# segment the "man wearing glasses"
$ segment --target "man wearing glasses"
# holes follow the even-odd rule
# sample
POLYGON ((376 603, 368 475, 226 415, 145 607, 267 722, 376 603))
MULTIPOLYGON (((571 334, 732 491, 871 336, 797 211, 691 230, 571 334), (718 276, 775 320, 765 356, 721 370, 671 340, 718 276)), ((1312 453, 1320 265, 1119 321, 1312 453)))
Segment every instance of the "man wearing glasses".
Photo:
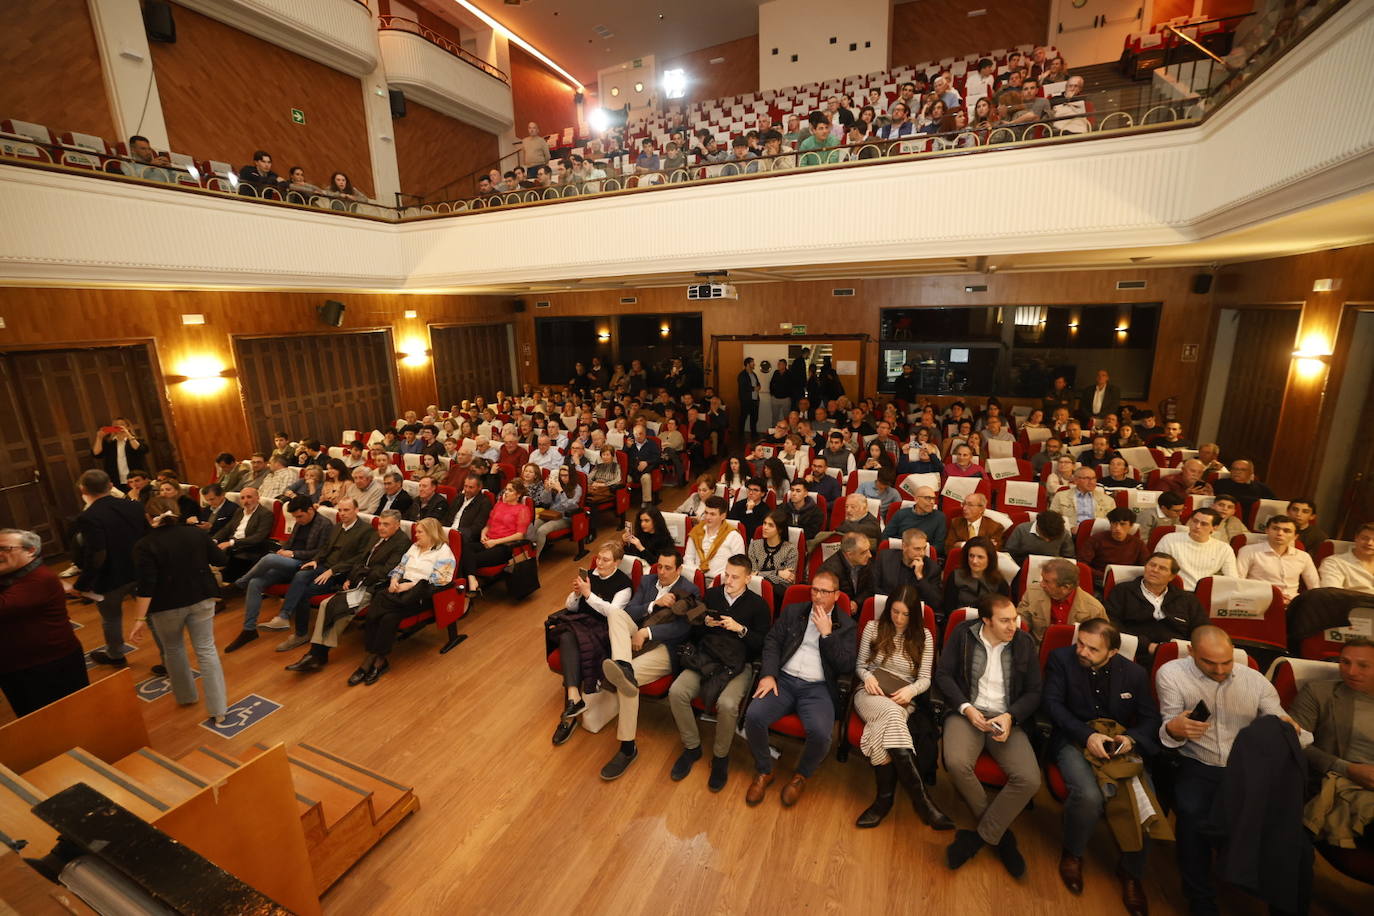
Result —
POLYGON ((947 537, 947 520, 944 513, 937 511, 937 495, 934 487, 922 486, 916 489, 914 497, 915 506, 901 509, 893 516, 882 533, 883 538, 901 537, 906 530, 913 528, 921 529, 926 534, 929 544, 944 545, 947 537))
POLYGON ((761 676, 746 715, 746 733, 758 772, 746 793, 746 803, 751 806, 760 804, 773 780, 768 728, 784 716, 795 713, 801 719, 806 733, 803 751, 795 773, 781 793, 781 803, 789 807, 797 803, 807 781, 828 752, 839 704, 839 676, 855 669, 857 650, 854 621, 836 607, 840 584, 834 574, 821 569, 813 579, 810 603, 797 603, 786 606, 767 635, 763 648, 761 676))

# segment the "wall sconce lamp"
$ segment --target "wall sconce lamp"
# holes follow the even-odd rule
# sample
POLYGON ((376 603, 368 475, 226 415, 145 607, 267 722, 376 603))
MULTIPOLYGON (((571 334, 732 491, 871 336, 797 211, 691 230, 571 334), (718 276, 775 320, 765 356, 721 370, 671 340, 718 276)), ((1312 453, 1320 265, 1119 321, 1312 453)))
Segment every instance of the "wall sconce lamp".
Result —
POLYGON ((1330 364, 1332 358, 1331 345, 1321 334, 1311 334, 1304 338, 1299 348, 1292 352, 1292 357, 1296 362, 1296 368, 1299 375, 1304 378, 1314 378, 1320 375, 1330 364))
POLYGON ((603 330, 598 332, 598 341, 602 343, 609 342, 611 336, 609 330, 603 330))
POLYGON ((660 336, 667 338, 670 334, 670 325, 665 324, 660 327, 660 336))
POLYGON ((169 384, 184 386, 183 390, 193 394, 212 394, 224 387, 226 381, 237 376, 236 369, 226 368, 215 357, 192 357, 179 364, 179 372, 164 377, 169 384))
POLYGON ((413 338, 402 342, 400 351, 396 355, 399 361, 404 365, 414 367, 424 365, 432 354, 432 350, 426 347, 425 342, 417 338, 413 338))

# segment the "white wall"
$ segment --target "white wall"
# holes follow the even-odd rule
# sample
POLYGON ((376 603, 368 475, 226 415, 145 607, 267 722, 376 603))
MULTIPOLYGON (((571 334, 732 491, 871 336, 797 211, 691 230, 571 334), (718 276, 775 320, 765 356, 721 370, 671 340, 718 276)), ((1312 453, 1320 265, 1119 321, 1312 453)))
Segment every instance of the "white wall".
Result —
POLYGON ((648 55, 600 70, 598 74, 598 98, 602 107, 611 110, 622 109, 628 104, 633 114, 656 104, 658 88, 656 80, 657 69, 654 55, 648 55), (642 89, 636 91, 635 84, 641 85, 642 89), (612 89, 619 89, 618 93, 613 94, 612 89))
POLYGON ((774 0, 759 6, 760 87, 783 87, 887 69, 891 29, 891 0, 850 0, 840 3, 829 0, 774 0))

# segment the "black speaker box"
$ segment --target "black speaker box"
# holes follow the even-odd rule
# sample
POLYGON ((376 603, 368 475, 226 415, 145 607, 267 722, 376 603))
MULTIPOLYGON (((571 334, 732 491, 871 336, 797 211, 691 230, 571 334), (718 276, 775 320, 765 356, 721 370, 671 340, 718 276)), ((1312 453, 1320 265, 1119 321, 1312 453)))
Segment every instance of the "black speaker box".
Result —
POLYGON ((341 328, 346 307, 343 303, 337 301, 329 300, 317 308, 320 320, 324 324, 341 328))
POLYGON ((406 115, 406 102, 403 91, 393 89, 389 91, 389 99, 392 118, 395 119, 404 118, 406 115))
POLYGON ((148 39, 153 42, 176 43, 176 31, 171 4, 165 0, 145 0, 143 7, 143 16, 146 34, 148 39))
POLYGON ((517 299, 512 302, 513 310, 517 313, 522 313, 527 309, 524 300, 517 299))
POLYGON ((1211 273, 1201 273, 1193 276, 1192 291, 1194 294, 1203 295, 1209 293, 1212 285, 1213 277, 1211 273))

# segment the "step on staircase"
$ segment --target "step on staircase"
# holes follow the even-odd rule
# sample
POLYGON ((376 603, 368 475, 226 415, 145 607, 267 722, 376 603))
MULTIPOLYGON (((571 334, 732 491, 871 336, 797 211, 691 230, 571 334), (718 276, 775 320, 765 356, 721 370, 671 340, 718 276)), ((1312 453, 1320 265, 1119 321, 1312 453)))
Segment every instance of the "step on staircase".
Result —
MULTIPOLYGON (((318 897, 420 805, 412 789, 333 753, 308 744, 266 746, 261 743, 234 757, 202 745, 174 760, 145 745, 148 740, 130 678, 116 675, 0 729, 0 841, 24 841, 23 856, 40 857, 51 851, 58 835, 31 810, 34 805, 80 782, 172 836, 298 914, 319 913, 318 897), (303 843, 283 836, 297 822, 302 827, 303 843), (75 716, 82 704, 93 705, 100 714, 75 716), (125 728, 111 731, 110 722, 123 718, 125 728), (283 869, 288 860, 300 863, 283 869)), ((6 894, 0 889, 0 912, 5 911, 6 894)))

